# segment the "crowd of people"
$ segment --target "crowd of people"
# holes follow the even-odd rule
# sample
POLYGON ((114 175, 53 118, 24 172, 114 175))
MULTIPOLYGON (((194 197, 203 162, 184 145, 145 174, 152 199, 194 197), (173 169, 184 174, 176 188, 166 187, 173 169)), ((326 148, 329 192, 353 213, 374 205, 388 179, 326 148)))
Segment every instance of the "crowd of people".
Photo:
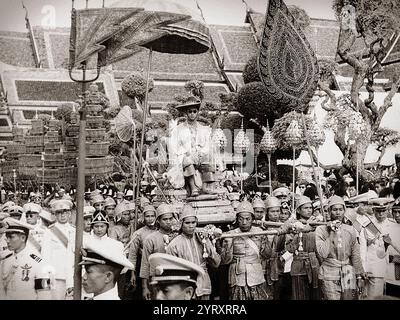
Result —
MULTIPOLYGON (((243 194, 226 183, 227 195, 235 211, 236 219, 230 223, 204 227, 199 225, 197 209, 187 201, 179 211, 173 203, 155 203, 150 195, 145 193, 135 200, 133 190, 109 193, 98 189, 86 193, 83 214, 83 243, 80 249, 82 272, 81 299, 133 300, 172 299, 219 300, 326 300, 377 299, 385 297, 400 297, 400 207, 399 180, 383 182, 378 181, 357 194, 351 182, 343 194, 333 187, 325 187, 323 199, 309 189, 315 189, 315 183, 304 180, 298 181, 295 194, 284 184, 274 189, 271 195, 258 192, 243 194)), ((68 300, 74 297, 75 244, 76 230, 76 195, 58 187, 44 199, 39 192, 32 192, 27 202, 23 203, 10 191, 0 209, 0 299, 47 299, 68 300)))

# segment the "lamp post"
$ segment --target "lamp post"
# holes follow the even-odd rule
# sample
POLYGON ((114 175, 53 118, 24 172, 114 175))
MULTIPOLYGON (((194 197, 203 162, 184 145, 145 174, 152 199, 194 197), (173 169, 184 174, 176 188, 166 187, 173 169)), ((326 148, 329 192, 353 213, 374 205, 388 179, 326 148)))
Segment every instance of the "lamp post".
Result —
POLYGON ((292 184, 292 195, 293 193, 292 202, 292 215, 295 215, 295 183, 296 179, 295 174, 295 158, 296 146, 298 146, 302 141, 302 132, 299 126, 299 124, 297 120, 293 119, 287 129, 285 135, 285 137, 288 143, 292 146, 293 154, 293 163, 292 184))

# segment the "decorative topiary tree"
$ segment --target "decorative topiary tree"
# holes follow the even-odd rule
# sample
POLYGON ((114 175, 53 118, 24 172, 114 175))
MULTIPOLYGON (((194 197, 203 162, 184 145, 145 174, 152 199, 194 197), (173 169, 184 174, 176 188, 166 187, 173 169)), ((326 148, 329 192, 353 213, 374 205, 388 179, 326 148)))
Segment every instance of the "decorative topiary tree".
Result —
POLYGON ((324 82, 320 82, 320 87, 327 95, 326 99, 322 105, 324 109, 328 111, 328 118, 327 125, 335 131, 335 142, 344 155, 342 175, 346 170, 355 176, 356 161, 359 161, 361 178, 369 180, 376 178, 364 171, 364 162, 356 159, 364 159, 369 145, 379 133, 381 121, 386 112, 392 105, 392 100, 400 85, 400 70, 394 70, 392 78, 388 84, 390 89, 382 105, 378 107, 374 101, 376 86, 375 78, 386 69, 383 62, 396 38, 392 35, 400 33, 400 3, 396 1, 372 0, 333 0, 333 8, 340 24, 339 42, 337 52, 342 61, 353 68, 354 73, 350 92, 337 98, 324 82), (354 45, 357 38, 361 38, 364 43, 362 50, 354 53, 354 45), (361 98, 360 93, 364 85, 368 92, 368 96, 365 100, 361 98), (350 139, 346 139, 347 132, 351 135, 350 139))

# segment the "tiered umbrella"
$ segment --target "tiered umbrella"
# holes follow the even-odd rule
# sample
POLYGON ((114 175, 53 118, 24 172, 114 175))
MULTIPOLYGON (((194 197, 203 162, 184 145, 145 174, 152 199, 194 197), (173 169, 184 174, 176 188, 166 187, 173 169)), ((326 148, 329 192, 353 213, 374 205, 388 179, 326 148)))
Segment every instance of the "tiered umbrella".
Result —
POLYGON ((303 140, 302 131, 297 120, 293 119, 289 126, 288 126, 287 130, 285 134, 285 137, 288 143, 292 145, 293 153, 293 171, 292 190, 293 194, 292 205, 292 214, 294 214, 295 210, 295 201, 294 197, 295 193, 295 178, 296 180, 295 173, 295 154, 296 148, 302 141, 303 140))
MULTIPOLYGON (((249 151, 251 143, 250 140, 246 134, 244 130, 243 123, 243 118, 242 120, 241 127, 234 141, 234 149, 235 153, 240 153, 243 157, 243 154, 245 154, 249 151)), ((241 165, 241 190, 243 193, 243 160, 242 158, 241 165)))
POLYGON ((274 153, 277 147, 277 142, 272 133, 267 122, 267 126, 264 131, 265 132, 260 143, 260 150, 266 154, 267 154, 268 160, 268 165, 269 185, 270 195, 272 195, 271 173, 271 154, 274 153))

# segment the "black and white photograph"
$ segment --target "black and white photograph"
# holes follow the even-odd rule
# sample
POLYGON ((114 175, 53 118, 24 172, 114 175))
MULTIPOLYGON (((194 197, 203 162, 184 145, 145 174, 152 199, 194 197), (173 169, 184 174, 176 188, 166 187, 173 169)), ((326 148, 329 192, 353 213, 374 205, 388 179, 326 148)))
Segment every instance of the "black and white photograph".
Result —
POLYGON ((143 315, 153 318, 182 318, 256 315, 249 301, 262 301, 262 309, 276 301, 377 300, 400 300, 400 2, 396 0, 0 0, 0 300, 30 300, 65 301, 63 307, 79 299, 86 309, 87 300, 118 300, 149 307, 143 315))

